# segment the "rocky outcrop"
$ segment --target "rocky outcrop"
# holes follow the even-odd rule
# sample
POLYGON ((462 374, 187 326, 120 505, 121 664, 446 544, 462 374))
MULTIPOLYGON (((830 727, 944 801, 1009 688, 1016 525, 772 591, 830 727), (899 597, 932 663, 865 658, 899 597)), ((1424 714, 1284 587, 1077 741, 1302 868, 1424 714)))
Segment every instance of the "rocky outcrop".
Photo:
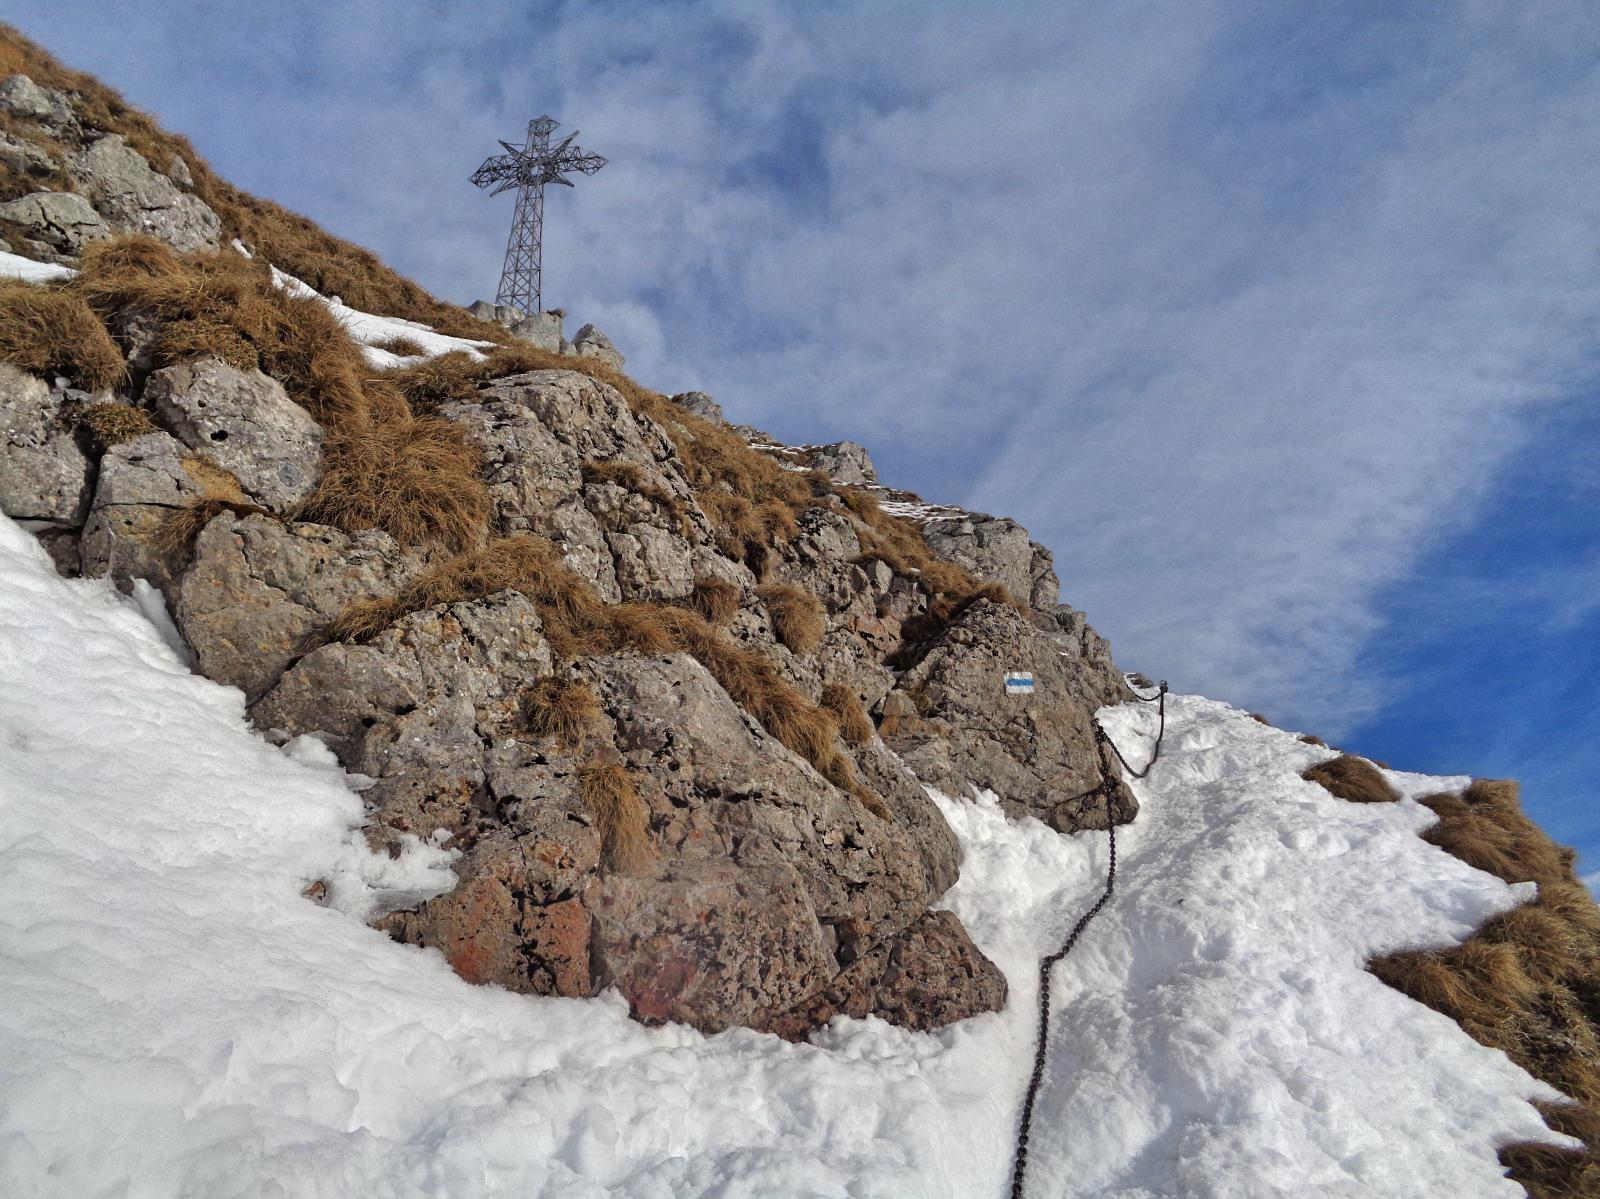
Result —
POLYGON ((233 474, 247 494, 273 510, 286 511, 310 495, 319 477, 324 432, 305 410, 290 400, 281 384, 256 370, 243 372, 211 355, 155 371, 145 385, 143 401, 187 447, 206 451, 212 460, 233 474))
POLYGON ((560 353, 566 344, 563 333, 563 315, 557 312, 541 312, 518 320, 509 326, 513 336, 536 347, 554 353, 560 353))
POLYGON ((0 205, 0 219, 17 225, 33 239, 63 254, 76 255, 89 243, 111 237, 112 229, 85 197, 69 192, 36 192, 0 205))
POLYGON ((289 525, 268 516, 223 512, 214 517, 196 538, 188 562, 170 596, 173 619, 195 654, 200 671, 211 679, 241 688, 251 703, 262 695, 350 602, 396 593, 423 569, 424 559, 403 549, 386 534, 373 530, 351 535, 326 526, 304 523, 289 525))
POLYGON ((963 566, 976 576, 1001 582, 1020 601, 1036 608, 1049 608, 1059 601, 1059 585, 1050 551, 1030 538, 1026 529, 1010 518, 967 513, 959 516, 934 519, 922 524, 924 537, 935 552, 963 566))
POLYGON ((211 497, 224 476, 165 432, 153 432, 113 447, 101 457, 95 493, 81 539, 82 571, 90 577, 110 576, 121 585, 142 577, 165 590, 172 584, 177 549, 164 535, 168 520, 178 512, 211 497))
POLYGON ((700 417, 725 424, 725 418, 721 406, 708 394, 697 390, 677 394, 671 397, 673 403, 700 417))
POLYGON ((714 553, 708 520, 696 505, 669 437, 648 418, 635 415, 616 389, 576 372, 549 370, 510 376, 480 391, 474 402, 443 405, 441 414, 461 424, 483 452, 497 534, 535 533, 549 537, 562 551, 568 564, 608 601, 687 596, 698 574, 726 575, 737 569, 714 553))
POLYGON ((0 511, 17 520, 72 527, 81 526, 87 514, 91 497, 89 461, 77 443, 61 398, 45 381, 0 362, 0 511))
POLYGON ((220 249, 221 223, 215 212, 196 196, 182 191, 170 178, 155 171, 144 157, 127 145, 121 134, 108 134, 67 159, 66 168, 82 192, 92 201, 95 209, 116 232, 145 233, 164 241, 181 252, 220 249))
POLYGON ((0 82, 0 109, 14 117, 36 122, 52 132, 64 132, 75 124, 72 106, 67 96, 52 89, 42 88, 26 75, 18 73, 9 76, 0 82))
POLYGON ((836 483, 847 486, 868 486, 878 484, 877 472, 865 447, 850 441, 840 441, 824 445, 800 447, 807 459, 806 465, 830 476, 836 483))
MULTIPOLYGON (((1062 830, 1105 827, 1105 809, 1084 796, 1101 782, 1090 718, 1098 707, 1127 697, 1122 680, 1070 661, 1050 637, 1010 606, 978 599, 918 650, 917 661, 900 674, 897 687, 882 701, 880 732, 920 778, 955 795, 970 787, 993 790, 1010 815, 1032 814, 1062 830), (1030 695, 1006 695, 1003 679, 1009 671, 1030 671, 1036 690, 1030 695)), ((1122 787, 1111 814, 1118 823, 1131 819, 1138 809, 1130 791, 1122 787)))
POLYGON ((606 335, 592 324, 584 324, 571 341, 571 351, 578 356, 592 358, 616 370, 622 370, 625 360, 606 335))

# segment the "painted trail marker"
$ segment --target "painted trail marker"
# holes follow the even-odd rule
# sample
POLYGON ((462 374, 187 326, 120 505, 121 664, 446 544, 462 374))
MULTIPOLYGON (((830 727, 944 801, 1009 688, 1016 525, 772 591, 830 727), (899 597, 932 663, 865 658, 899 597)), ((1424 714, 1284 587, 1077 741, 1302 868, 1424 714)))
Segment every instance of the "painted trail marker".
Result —
POLYGON ((1034 679, 1031 672, 1019 671, 1006 672, 1004 678, 1005 690, 1008 695, 1028 695, 1034 692, 1034 679))

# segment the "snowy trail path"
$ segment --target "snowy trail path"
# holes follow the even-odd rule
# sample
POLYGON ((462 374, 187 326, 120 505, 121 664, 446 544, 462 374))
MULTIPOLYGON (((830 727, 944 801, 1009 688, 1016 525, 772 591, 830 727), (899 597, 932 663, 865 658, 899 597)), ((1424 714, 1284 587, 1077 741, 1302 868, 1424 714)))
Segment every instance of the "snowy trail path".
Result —
MULTIPOLYGON (((1051 950, 1102 886, 1106 839, 1007 821, 992 798, 938 801, 964 845, 963 878, 945 899, 1012 982, 1008 1008, 929 1035, 843 1019, 801 1046, 741 1030, 708 1038, 683 1027, 641 1028, 614 994, 590 1001, 534 999, 461 983, 439 955, 396 945, 358 920, 374 892, 439 886, 441 855, 419 848, 396 863, 370 854, 355 829, 362 807, 326 749, 304 740, 280 752, 248 730, 241 694, 191 675, 148 621, 102 584, 59 580, 34 539, 0 517, 0 1194, 12 1199, 316 1196, 716 1199, 967 1199, 1004 1196, 1021 1093, 1031 1065, 1037 957, 1051 950), (300 892, 313 879, 330 879, 335 908, 315 907, 300 892)), ((1412 836, 1430 816, 1413 802, 1367 809, 1337 801, 1296 775, 1319 752, 1213 701, 1171 696, 1167 754, 1138 791, 1145 810, 1123 833, 1118 896, 1055 975, 1056 1028, 1033 1138, 1029 1196, 1511 1195, 1491 1146, 1543 1129, 1523 1097, 1550 1094, 1505 1060, 1363 974, 1364 956, 1406 943, 1452 941, 1520 895, 1412 836)), ((1142 705, 1107 712, 1105 725, 1136 764, 1155 715, 1142 705)), ((1450 781, 1395 776, 1412 794, 1450 781)))
MULTIPOLYGON (((1448 1021, 1386 988, 1361 968, 1369 956, 1403 946, 1453 942, 1532 887, 1508 888, 1416 838, 1433 817, 1416 803, 1364 806, 1337 801, 1297 773, 1330 754, 1212 700, 1170 696, 1165 751, 1147 779, 1133 784, 1143 806, 1135 825, 1119 831, 1118 888, 1112 902, 1053 975, 1054 1033, 1031 1144, 1030 1195, 1221 1196, 1521 1195, 1521 1188, 1503 1179, 1492 1146, 1506 1139, 1549 1136, 1531 1109, 1514 1098, 1546 1092, 1500 1054, 1476 1046, 1448 1021)), ((1104 885, 1104 836, 1094 850, 1095 868, 1052 898, 1056 912, 1039 911, 1051 949, 1104 885)), ((1129 705, 1103 713, 1103 724, 1134 766, 1146 763, 1159 720, 1154 705, 1129 705)), ((1407 799, 1468 781, 1390 773, 1407 799)))

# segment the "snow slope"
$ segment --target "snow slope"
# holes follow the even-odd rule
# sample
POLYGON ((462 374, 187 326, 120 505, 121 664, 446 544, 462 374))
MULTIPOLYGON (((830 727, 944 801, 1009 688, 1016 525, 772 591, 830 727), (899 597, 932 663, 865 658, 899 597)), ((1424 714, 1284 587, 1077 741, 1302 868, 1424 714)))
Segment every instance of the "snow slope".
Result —
MULTIPOLYGON (((241 694, 190 675, 138 606, 100 583, 60 581, 28 534, 0 517, 0 1196, 707 1196, 994 1197, 1006 1193, 1012 1135, 1032 1052, 1035 956, 1050 949, 1102 885, 1104 834, 1069 837, 1005 819, 993 799, 939 801, 965 847, 963 878, 945 899, 1012 980, 1009 1008, 930 1035, 841 1019, 805 1047, 741 1030, 708 1038, 684 1028, 632 1024, 620 999, 537 1000, 461 983, 436 953, 395 945, 357 919, 373 905, 447 886, 448 853, 416 843, 397 863, 369 854, 356 830, 361 802, 324 748, 304 739, 280 752, 248 732, 241 694), (328 908, 300 895, 315 878, 331 883, 328 908)), ((1548 1134, 1523 1098, 1552 1093, 1442 1018, 1385 989, 1360 969, 1364 955, 1406 944, 1452 941, 1522 895, 1412 836, 1430 817, 1419 805, 1344 805, 1295 775, 1320 752, 1211 700, 1172 697, 1166 756, 1137 791, 1145 809, 1123 836, 1118 897, 1056 974, 1056 1033, 1034 1133, 1030 1195, 1518 1195, 1494 1162, 1496 1142, 1548 1134)), ((1153 731, 1150 707, 1107 711, 1106 726, 1137 762, 1153 731)), ((1394 775, 1410 795, 1454 782, 1394 775)))

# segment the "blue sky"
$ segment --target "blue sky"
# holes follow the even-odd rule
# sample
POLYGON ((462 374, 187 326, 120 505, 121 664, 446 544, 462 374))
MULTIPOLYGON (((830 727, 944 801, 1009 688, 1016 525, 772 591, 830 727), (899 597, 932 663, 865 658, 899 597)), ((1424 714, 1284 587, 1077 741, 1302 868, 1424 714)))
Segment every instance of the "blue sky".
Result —
POLYGON ((494 293, 512 200, 476 193, 466 176, 536 114, 550 113, 611 165, 547 203, 544 299, 607 330, 648 386, 711 391, 734 416, 793 440, 855 439, 870 446, 886 479, 936 498, 1015 516, 1055 551, 1065 596, 1111 638, 1120 661, 1407 768, 1522 778, 1527 808, 1600 870, 1592 778, 1600 767, 1597 392, 1600 388, 1600 153, 1600 28, 1588 3, 1398 5, 1242 3, 997 5, 661 3, 170 4, 0 1, 0 15, 188 136, 218 171, 371 248, 440 295, 463 302, 494 293))

